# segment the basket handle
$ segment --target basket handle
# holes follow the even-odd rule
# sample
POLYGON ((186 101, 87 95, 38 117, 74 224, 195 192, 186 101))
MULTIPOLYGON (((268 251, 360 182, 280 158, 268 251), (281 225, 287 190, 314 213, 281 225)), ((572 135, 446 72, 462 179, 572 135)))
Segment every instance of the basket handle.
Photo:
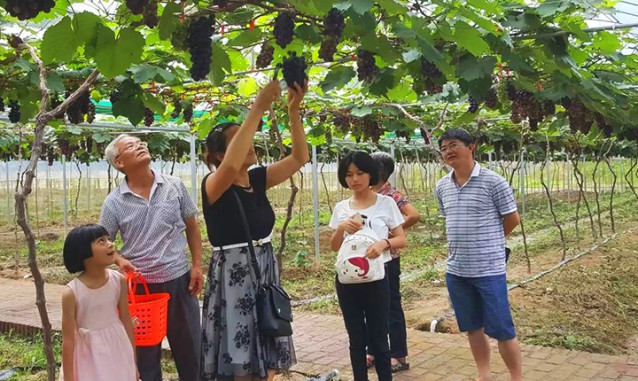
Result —
POLYGON ((139 272, 126 272, 126 278, 128 285, 129 292, 128 295, 129 303, 135 304, 135 299, 134 297, 137 286, 140 282, 142 284, 145 290, 145 294, 149 296, 150 292, 146 280, 143 275, 139 272))

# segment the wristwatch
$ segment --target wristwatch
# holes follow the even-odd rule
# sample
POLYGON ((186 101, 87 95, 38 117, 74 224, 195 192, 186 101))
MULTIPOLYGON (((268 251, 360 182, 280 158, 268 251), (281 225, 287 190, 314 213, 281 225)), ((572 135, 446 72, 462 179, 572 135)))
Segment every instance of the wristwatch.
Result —
POLYGON ((384 240, 387 244, 385 249, 383 250, 390 250, 391 248, 391 244, 389 240, 390 239, 385 238, 387 239, 384 239, 384 240))

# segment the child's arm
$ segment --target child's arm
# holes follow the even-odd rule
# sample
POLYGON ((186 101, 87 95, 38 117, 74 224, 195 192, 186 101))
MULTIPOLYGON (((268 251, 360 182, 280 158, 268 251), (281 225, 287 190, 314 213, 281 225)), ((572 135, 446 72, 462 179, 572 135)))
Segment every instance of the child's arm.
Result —
POLYGON ((120 299, 118 304, 119 312, 119 317, 123 324, 130 341, 133 348, 134 358, 135 364, 137 364, 135 342, 133 330, 133 326, 129 312, 128 305, 128 285, 126 280, 124 277, 120 277, 121 288, 121 292, 120 299))
POLYGON ((64 381, 74 381, 74 356, 75 342, 76 320, 76 304, 73 292, 70 288, 66 288, 62 296, 62 336, 63 340, 62 347, 62 362, 64 377, 64 381))

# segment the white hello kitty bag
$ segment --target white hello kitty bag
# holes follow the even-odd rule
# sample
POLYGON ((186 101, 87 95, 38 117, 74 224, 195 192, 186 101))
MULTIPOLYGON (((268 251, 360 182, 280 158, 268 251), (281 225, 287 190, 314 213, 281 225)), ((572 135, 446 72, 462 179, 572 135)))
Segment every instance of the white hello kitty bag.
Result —
POLYGON ((364 227, 358 231, 345 237, 340 247, 335 265, 339 282, 343 284, 351 284, 372 282, 385 278, 385 269, 383 255, 373 259, 365 257, 366 250, 372 244, 380 240, 377 234, 371 227, 370 218, 367 218, 364 227))

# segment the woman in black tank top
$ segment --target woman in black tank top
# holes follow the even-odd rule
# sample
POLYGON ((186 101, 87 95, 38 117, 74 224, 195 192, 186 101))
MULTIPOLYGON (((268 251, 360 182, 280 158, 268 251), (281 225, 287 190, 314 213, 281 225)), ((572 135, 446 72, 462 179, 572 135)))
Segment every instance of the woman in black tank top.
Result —
POLYGON ((282 183, 302 167, 310 159, 299 109, 301 102, 307 90, 307 84, 288 89, 288 111, 292 141, 292 154, 267 167, 256 167, 249 170, 257 161, 253 144, 253 138, 263 115, 281 95, 279 81, 271 81, 258 95, 242 125, 231 123, 219 124, 210 132, 206 140, 206 161, 212 172, 205 177, 202 183, 202 194, 203 210, 209 239, 214 248, 205 290, 202 323, 202 380, 272 379, 277 371, 289 369, 296 361, 291 337, 268 337, 259 335, 255 308, 256 278, 251 265, 246 235, 237 202, 240 201, 246 217, 250 236, 253 241, 262 283, 279 284, 278 268, 270 240, 275 220, 275 215, 266 194, 267 189, 282 183))

